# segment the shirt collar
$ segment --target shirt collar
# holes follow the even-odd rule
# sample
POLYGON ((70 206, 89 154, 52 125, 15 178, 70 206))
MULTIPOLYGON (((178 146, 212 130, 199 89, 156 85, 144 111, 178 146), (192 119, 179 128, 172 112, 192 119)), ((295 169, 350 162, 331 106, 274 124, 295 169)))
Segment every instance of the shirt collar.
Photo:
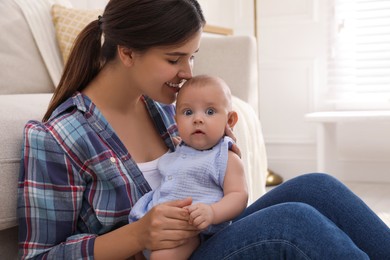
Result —
POLYGON ((88 107, 92 104, 91 100, 86 96, 79 92, 77 92, 70 98, 69 98, 58 106, 53 112, 50 118, 54 118, 63 113, 74 107, 76 107, 79 111, 83 112, 87 112, 88 111, 88 107))

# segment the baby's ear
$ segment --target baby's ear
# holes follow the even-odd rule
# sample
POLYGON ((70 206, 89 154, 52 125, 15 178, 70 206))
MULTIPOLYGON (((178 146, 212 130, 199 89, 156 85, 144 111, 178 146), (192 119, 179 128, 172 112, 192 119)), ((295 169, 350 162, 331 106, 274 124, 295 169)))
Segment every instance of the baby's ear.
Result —
POLYGON ((233 128, 237 122, 238 120, 238 116, 237 112, 233 111, 231 111, 230 113, 229 111, 228 118, 228 125, 231 127, 229 128, 233 128))

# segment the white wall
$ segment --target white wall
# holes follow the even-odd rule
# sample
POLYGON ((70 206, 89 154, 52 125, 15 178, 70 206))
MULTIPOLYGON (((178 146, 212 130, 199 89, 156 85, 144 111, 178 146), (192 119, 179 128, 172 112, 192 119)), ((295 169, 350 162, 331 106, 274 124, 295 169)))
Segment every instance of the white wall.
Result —
MULTIPOLYGON (((202 7, 207 23, 214 25, 225 27, 233 29, 235 35, 254 35, 255 31, 253 0, 198 0, 198 1, 202 7)), ((72 3, 73 7, 89 9, 98 8, 103 8, 107 4, 108 0, 68 0, 72 3)))
POLYGON ((314 126, 304 121, 304 115, 315 108, 314 92, 319 87, 324 76, 321 72, 324 67, 326 48, 326 16, 319 10, 326 8, 327 0, 258 0, 258 30, 259 60, 260 98, 260 118, 262 122, 269 162, 269 168, 280 174, 286 179, 288 179, 303 173, 315 171, 316 167, 315 130, 314 126))
POLYGON ((235 35, 255 35, 254 10, 254 0, 198 0, 198 1, 202 7, 204 14, 208 24, 220 26, 229 28, 233 29, 235 35))
MULTIPOLYGON (((325 109, 318 105, 321 94, 326 88, 326 56, 328 49, 328 22, 330 11, 330 0, 258 0, 258 27, 260 95, 260 115, 264 132, 269 162, 269 167, 288 179, 300 174, 316 170, 316 139, 315 124, 304 121, 304 115, 309 112, 325 109)), ((338 148, 335 152, 336 160, 331 173, 342 180, 355 181, 363 181, 390 182, 390 122, 366 122, 349 124, 343 123, 338 126, 337 131, 338 148)))

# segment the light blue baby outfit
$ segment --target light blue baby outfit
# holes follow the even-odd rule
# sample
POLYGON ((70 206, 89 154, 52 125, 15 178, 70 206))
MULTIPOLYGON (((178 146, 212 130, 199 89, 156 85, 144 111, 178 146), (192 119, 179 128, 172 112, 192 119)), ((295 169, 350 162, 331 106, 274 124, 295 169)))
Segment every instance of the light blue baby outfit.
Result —
MULTIPOLYGON (((194 204, 201 202, 207 204, 212 204, 219 201, 223 196, 223 186, 226 169, 229 150, 234 141, 229 137, 224 136, 219 143, 210 149, 201 151, 188 146, 182 142, 181 144, 177 146, 175 152, 169 153, 162 156, 157 166, 162 176, 162 180, 161 185, 154 190, 149 192, 139 199, 130 212, 129 219, 130 223, 138 220, 148 211, 154 206, 169 201, 183 199, 191 196, 194 204)), ((206 230, 202 232, 205 234, 213 234, 231 223, 223 223, 218 225, 211 226, 206 230)))

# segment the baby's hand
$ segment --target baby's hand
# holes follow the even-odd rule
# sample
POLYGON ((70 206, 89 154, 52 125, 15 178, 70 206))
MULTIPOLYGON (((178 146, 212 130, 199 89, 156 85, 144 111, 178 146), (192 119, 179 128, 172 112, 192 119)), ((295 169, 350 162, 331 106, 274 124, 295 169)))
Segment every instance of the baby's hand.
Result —
POLYGON ((191 204, 188 208, 190 215, 189 223, 193 225, 199 229, 199 230, 203 230, 213 223, 214 215, 213 208, 209 205, 201 203, 198 204, 192 205, 191 204))

